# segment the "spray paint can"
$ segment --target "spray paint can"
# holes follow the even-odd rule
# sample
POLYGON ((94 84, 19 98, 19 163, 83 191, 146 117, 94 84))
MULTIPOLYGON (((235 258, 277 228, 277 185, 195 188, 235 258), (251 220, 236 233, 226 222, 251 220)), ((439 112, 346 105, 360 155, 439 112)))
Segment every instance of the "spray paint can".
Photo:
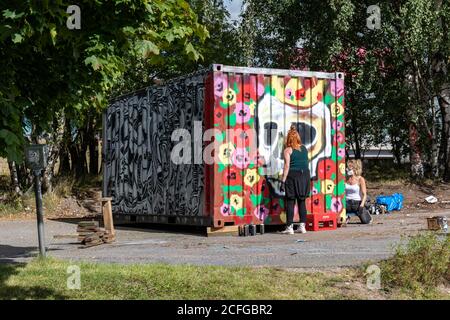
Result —
POLYGON ((249 226, 249 232, 251 236, 255 236, 256 234, 256 225, 252 224, 250 225, 249 226))
POLYGON ((245 225, 244 228, 244 234, 245 238, 247 236, 249 236, 249 225, 245 225))
POLYGON ((262 236, 265 232, 265 228, 264 224, 261 224, 259 225, 260 229, 260 233, 262 236))

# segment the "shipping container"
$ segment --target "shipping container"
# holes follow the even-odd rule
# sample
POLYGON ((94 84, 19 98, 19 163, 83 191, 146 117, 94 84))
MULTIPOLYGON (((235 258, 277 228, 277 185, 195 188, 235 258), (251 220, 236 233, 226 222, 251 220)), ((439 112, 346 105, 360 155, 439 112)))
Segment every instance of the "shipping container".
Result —
MULTIPOLYGON (((216 64, 205 70, 168 81, 160 85, 155 85, 113 99, 103 116, 103 196, 113 198, 112 206, 115 220, 128 221, 181 224, 217 227, 246 224, 282 224, 286 222, 285 203, 279 189, 279 181, 283 168, 283 151, 286 134, 292 124, 296 125, 309 154, 311 177, 311 195, 306 202, 308 214, 336 213, 342 222, 345 217, 344 181, 345 173, 344 98, 344 73, 333 73, 229 66, 216 64)), ((294 219, 298 220, 297 208, 294 219)))

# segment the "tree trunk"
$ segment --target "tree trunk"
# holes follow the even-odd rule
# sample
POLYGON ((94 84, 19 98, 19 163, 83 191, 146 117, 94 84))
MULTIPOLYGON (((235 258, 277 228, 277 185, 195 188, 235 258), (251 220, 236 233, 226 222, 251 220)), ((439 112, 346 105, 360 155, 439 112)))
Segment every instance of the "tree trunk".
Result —
POLYGON ((409 138, 410 152, 411 174, 412 179, 422 179, 424 176, 424 168, 422 160, 420 147, 419 144, 419 136, 417 127, 415 121, 409 120, 409 138))
POLYGON ((86 173, 86 148, 81 148, 76 144, 74 143, 69 146, 71 160, 72 164, 72 169, 75 173, 75 177, 79 178, 85 175, 86 173))
POLYGON ((62 138, 59 160, 60 160, 59 175, 64 175, 69 174, 69 173, 74 171, 74 165, 72 162, 72 168, 71 170, 70 156, 70 152, 69 147, 72 143, 72 139, 70 121, 66 117, 65 121, 64 128, 63 140, 62 138))
POLYGON ((391 134, 390 136, 390 140, 392 148, 392 152, 394 156, 396 162, 397 168, 400 168, 401 166, 401 156, 402 158, 401 151, 401 143, 397 137, 391 134))
POLYGON ((437 133, 436 126, 437 126, 436 119, 436 117, 435 106, 433 102, 431 105, 432 114, 431 135, 431 176, 434 180, 439 178, 439 160, 438 162, 439 150, 438 141, 436 131, 437 133))
POLYGON ((63 175, 69 174, 71 170, 70 165, 70 158, 68 150, 65 144, 62 145, 59 158, 60 163, 59 170, 58 174, 63 175))
POLYGON ((444 174, 443 176, 445 181, 450 181, 450 87, 442 90, 438 98, 438 102, 440 107, 442 120, 442 137, 443 147, 442 145, 443 155, 444 174))
POLYGON ((99 173, 98 170, 99 166, 98 165, 98 140, 95 136, 91 138, 89 142, 89 173, 93 175, 97 175, 99 173))
POLYGON ((22 195, 22 192, 20 187, 19 180, 18 172, 16 164, 14 161, 8 161, 9 170, 10 172, 11 184, 13 191, 16 195, 22 195))

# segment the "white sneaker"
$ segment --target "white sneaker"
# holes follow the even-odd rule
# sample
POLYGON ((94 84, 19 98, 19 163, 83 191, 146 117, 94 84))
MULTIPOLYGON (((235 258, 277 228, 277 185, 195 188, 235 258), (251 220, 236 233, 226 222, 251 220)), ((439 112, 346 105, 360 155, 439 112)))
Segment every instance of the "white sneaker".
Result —
POLYGON ((285 234, 293 235, 294 233, 293 224, 289 224, 291 225, 287 225, 285 230, 280 233, 285 234))
POLYGON ((301 233, 303 234, 307 232, 306 230, 305 223, 300 223, 299 227, 296 231, 296 233, 301 233))

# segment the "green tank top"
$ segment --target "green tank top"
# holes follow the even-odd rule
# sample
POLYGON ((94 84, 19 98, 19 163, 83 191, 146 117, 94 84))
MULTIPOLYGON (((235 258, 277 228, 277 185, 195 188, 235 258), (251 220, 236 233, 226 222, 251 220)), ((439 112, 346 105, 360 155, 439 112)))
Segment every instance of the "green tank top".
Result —
POLYGON ((309 169, 308 152, 305 146, 303 144, 300 148, 300 150, 294 149, 293 150, 290 157, 290 165, 289 170, 293 170, 295 171, 309 169))

